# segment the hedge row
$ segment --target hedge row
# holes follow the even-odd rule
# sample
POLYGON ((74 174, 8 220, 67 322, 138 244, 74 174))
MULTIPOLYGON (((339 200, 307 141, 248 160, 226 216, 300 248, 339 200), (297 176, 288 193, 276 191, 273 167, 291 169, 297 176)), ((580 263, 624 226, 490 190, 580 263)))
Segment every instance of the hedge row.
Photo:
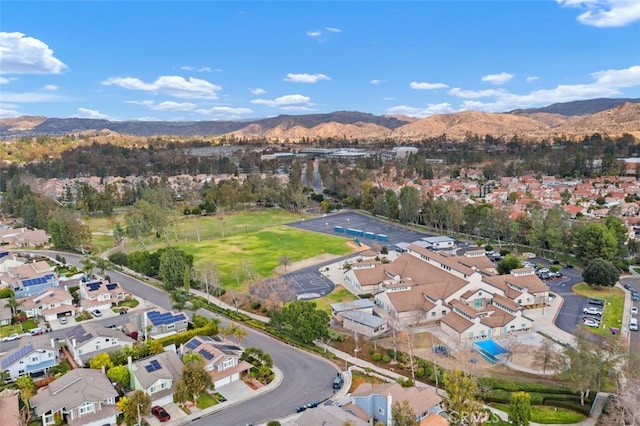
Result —
POLYGON ((495 389, 500 389, 512 392, 523 391, 530 393, 537 392, 559 394, 576 394, 571 390, 562 386, 555 386, 531 382, 519 382, 498 378, 479 378, 478 381, 480 387, 495 389))
POLYGON ((204 327, 196 328, 172 335, 157 339, 163 346, 168 346, 174 344, 178 346, 183 343, 185 343, 194 337, 199 336, 213 336, 218 334, 218 326, 214 324, 210 324, 204 327))

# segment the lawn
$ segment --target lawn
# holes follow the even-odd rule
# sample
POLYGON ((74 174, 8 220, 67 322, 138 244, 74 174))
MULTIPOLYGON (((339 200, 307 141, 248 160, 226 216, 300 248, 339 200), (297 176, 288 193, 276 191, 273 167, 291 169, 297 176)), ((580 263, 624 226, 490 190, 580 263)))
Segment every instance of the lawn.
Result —
POLYGON ((366 374, 356 370, 351 370, 352 380, 351 387, 348 392, 353 392, 358 386, 364 383, 381 384, 386 383, 385 381, 374 376, 370 376, 366 374))
POLYGON ((344 238, 333 236, 281 226, 276 226, 258 231, 198 242, 180 243, 175 246, 194 256, 194 265, 204 260, 212 261, 218 265, 222 286, 239 290, 245 290, 244 273, 246 262, 261 277, 268 277, 274 275, 274 269, 279 266, 279 258, 284 255, 288 256, 291 263, 326 253, 341 255, 346 254, 352 251, 344 238))
MULTIPOLYGON (((580 413, 568 409, 549 406, 543 406, 535 405, 531 407, 531 422, 542 424, 571 424, 580 422, 585 420, 586 416, 580 413)), ((501 411, 508 413, 509 406, 505 404, 491 403, 490 405, 501 411)))
POLYGON ((199 396, 196 402, 196 406, 201 409, 204 409, 212 406, 218 403, 218 401, 211 395, 207 392, 206 391, 202 391, 199 396))
POLYGON ((349 301, 358 300, 358 297, 354 295, 350 292, 340 285, 337 285, 333 291, 329 294, 325 296, 313 300, 317 305, 317 309, 323 310, 330 314, 331 313, 331 309, 330 305, 336 303, 348 302, 349 301))
POLYGON ((598 329, 590 328, 588 329, 596 334, 605 335, 610 334, 609 328, 613 327, 621 329, 622 325, 622 319, 624 307, 624 291, 618 287, 608 288, 601 288, 591 287, 584 283, 573 285, 572 290, 576 293, 585 297, 603 299, 606 301, 601 324, 598 329))
POLYGON ((127 299, 123 301, 122 301, 117 304, 118 307, 125 307, 134 308, 138 306, 139 305, 139 301, 136 299, 127 299))

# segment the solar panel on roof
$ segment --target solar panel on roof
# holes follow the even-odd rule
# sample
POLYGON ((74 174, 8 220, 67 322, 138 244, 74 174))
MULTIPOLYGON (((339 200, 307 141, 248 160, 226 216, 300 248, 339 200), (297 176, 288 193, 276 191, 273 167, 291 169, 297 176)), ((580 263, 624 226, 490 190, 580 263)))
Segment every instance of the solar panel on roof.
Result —
POLYGON ((194 349, 198 346, 200 345, 200 341, 199 343, 196 339, 192 339, 191 341, 187 342, 188 343, 184 346, 187 347, 187 348, 192 350, 194 349))
POLYGON ((214 356, 208 352, 205 349, 201 349, 201 350, 197 352, 202 355, 206 360, 210 360, 213 359, 214 356))
POLYGON ((16 351, 7 358, 3 360, 1 366, 3 370, 7 368, 12 364, 17 361, 21 358, 34 350, 32 344, 27 344, 16 351))
POLYGON ((159 370, 162 368, 158 361, 156 360, 151 360, 145 367, 145 368, 147 372, 151 372, 159 370))
POLYGON ((117 283, 111 283, 106 285, 107 290, 111 290, 115 289, 118 285, 117 283))

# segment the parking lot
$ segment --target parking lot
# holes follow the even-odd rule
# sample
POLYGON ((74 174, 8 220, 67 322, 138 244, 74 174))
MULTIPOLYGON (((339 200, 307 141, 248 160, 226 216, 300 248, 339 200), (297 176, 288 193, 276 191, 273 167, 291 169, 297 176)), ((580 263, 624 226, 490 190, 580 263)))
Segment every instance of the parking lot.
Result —
POLYGON ((353 212, 343 212, 345 213, 329 214, 321 217, 294 222, 287 225, 298 228, 353 239, 357 237, 362 244, 370 245, 374 242, 391 249, 393 245, 401 242, 405 242, 409 243, 431 235, 406 229, 399 225, 389 224, 361 214, 353 212), (346 232, 347 229, 359 230, 366 234, 382 235, 388 237, 384 240, 365 236, 349 235, 346 232), (341 227, 345 232, 337 232, 334 227, 341 227))
POLYGON ((267 283, 275 293, 281 293, 288 292, 292 287, 295 292, 297 299, 311 299, 324 296, 332 292, 335 286, 335 284, 318 272, 319 268, 323 265, 314 265, 313 267, 286 274, 279 277, 268 279, 267 283))

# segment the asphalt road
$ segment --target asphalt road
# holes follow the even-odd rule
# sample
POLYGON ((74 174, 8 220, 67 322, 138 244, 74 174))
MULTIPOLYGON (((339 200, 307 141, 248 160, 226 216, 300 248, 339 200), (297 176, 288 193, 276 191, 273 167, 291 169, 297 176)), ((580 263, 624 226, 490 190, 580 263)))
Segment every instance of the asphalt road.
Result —
MULTIPOLYGON (((636 354, 640 352, 640 331, 630 331, 630 353, 636 354)), ((620 279, 621 284, 629 284, 633 286, 637 291, 640 291, 640 277, 636 276, 627 276, 620 279)), ((632 302, 632 306, 637 306, 640 310, 640 302, 632 302)), ((635 317, 640 320, 640 315, 635 317)))
MULTIPOLYGON (((192 422, 192 424, 205 425, 232 426, 263 422, 284 417, 294 413, 296 407, 313 401, 322 402, 333 395, 332 383, 337 371, 336 366, 320 357, 299 350, 245 326, 248 334, 241 343, 245 347, 257 347, 271 355, 275 366, 283 372, 283 381, 277 389, 230 407, 222 411, 192 422)), ((171 309, 168 295, 163 291, 117 271, 110 269, 107 273, 113 281, 119 282, 124 289, 147 301, 166 309, 171 309)), ((124 315, 95 321, 107 326, 112 324, 121 325, 128 321, 128 316, 124 315)), ((80 265, 81 255, 63 253, 68 264, 80 265)), ((47 333, 49 337, 63 337, 65 330, 60 330, 47 333)), ((203 310, 198 312, 210 318, 221 318, 208 311, 203 310)), ((55 258, 56 252, 39 252, 55 258)), ((14 348, 18 342, 6 342, 14 348)), ((229 323, 224 318, 221 323, 229 323)))

